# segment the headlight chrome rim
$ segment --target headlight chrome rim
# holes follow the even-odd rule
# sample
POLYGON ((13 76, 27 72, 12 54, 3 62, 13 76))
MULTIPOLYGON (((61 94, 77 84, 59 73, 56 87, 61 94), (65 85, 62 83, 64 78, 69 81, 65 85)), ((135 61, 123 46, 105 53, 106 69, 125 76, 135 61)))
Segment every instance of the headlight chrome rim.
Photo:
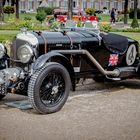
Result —
POLYGON ((3 44, 1 42, 0 45, 0 59, 2 59, 6 52, 6 50, 3 44))
POLYGON ((31 59, 33 55, 33 51, 31 47, 27 44, 20 46, 17 51, 17 56, 19 60, 23 63, 27 63, 30 62, 31 59))

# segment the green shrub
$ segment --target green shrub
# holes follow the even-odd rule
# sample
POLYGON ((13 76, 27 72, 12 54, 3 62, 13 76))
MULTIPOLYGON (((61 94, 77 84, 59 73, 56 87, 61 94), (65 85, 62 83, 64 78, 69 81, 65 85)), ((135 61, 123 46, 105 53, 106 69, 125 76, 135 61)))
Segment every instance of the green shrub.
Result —
MULTIPOLYGON (((129 18, 132 19, 134 18, 134 9, 130 9, 129 18)), ((140 9, 137 9, 137 18, 140 19, 140 9)))
POLYGON ((42 23, 45 19, 46 17, 46 13, 43 11, 41 11, 37 13, 36 18, 36 19, 42 23))
POLYGON ((9 14, 13 14, 15 12, 14 7, 15 6, 5 6, 4 9, 4 13, 9 14))
POLYGON ((126 29, 122 29, 122 32, 134 32, 139 33, 140 32, 140 28, 128 28, 126 29))
POLYGON ((50 28, 53 29, 55 29, 60 28, 61 24, 61 22, 60 22, 54 21, 56 22, 52 22, 50 25, 50 28))
POLYGON ((112 26, 110 24, 106 23, 102 23, 100 26, 100 30, 107 32, 108 32, 112 30, 112 26))
POLYGON ((121 29, 115 28, 113 28, 109 31, 112 32, 127 32, 131 33, 129 32, 134 33, 139 33, 140 32, 140 28, 119 28, 121 29))
POLYGON ((25 20, 31 20, 33 19, 29 16, 25 16, 24 19, 25 20))
POLYGON ((137 19, 135 18, 134 18, 131 24, 131 27, 134 28, 139 28, 139 24, 137 19))
POLYGON ((40 7, 37 9, 37 13, 44 12, 47 14, 45 15, 52 15, 54 10, 54 8, 50 7, 40 7))
POLYGON ((93 15, 95 12, 96 11, 92 8, 88 8, 85 10, 86 14, 93 15))
POLYGON ((32 21, 27 20, 25 21, 26 20, 18 22, 17 22, 15 26, 16 26, 17 29, 20 29, 24 27, 30 29, 34 28, 31 26, 33 26, 32 21))

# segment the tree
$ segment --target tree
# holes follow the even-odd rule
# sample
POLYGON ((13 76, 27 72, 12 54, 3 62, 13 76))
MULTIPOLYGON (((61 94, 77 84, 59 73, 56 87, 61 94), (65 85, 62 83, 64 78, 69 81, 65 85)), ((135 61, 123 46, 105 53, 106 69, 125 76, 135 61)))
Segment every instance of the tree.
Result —
POLYGON ((18 20, 19 18, 19 0, 11 0, 11 6, 15 6, 16 7, 16 11, 15 15, 18 20))
POLYGON ((128 14, 127 16, 128 12, 128 0, 125 0, 124 7, 124 24, 127 24, 128 22, 128 14))
POLYGON ((16 18, 19 19, 19 0, 15 0, 16 8, 16 18))
POLYGON ((140 26, 139 25, 137 18, 137 9, 138 1, 136 0, 134 0, 134 17, 132 22, 131 25, 132 28, 136 28, 140 26))
POLYGON ((46 18, 46 14, 45 11, 39 11, 36 16, 36 19, 41 22, 41 25, 42 23, 45 19, 46 18))
POLYGON ((12 14, 15 12, 14 7, 15 6, 4 6, 3 10, 4 12, 5 13, 9 15, 9 17, 11 13, 12 14))
MULTIPOLYGON (((0 21, 4 21, 4 17, 3 8, 5 4, 6 0, 0 0, 0 21)), ((19 18, 19 0, 11 0, 11 6, 14 6, 16 3, 16 18, 19 18)), ((9 3, 9 0, 6 1, 9 3)))
POLYGON ((72 20, 70 19, 72 19, 73 12, 72 14, 73 6, 73 0, 68 0, 68 19, 72 20))
POLYGON ((4 21, 4 17, 3 6, 3 2, 5 1, 1 0, 0 1, 0 22, 4 21))

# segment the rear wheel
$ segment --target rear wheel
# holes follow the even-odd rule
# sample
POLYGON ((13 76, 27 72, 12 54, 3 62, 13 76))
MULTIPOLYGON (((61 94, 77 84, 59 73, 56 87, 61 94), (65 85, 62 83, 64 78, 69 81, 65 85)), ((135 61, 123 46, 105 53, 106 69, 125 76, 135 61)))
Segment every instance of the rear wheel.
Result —
POLYGON ((30 80, 28 88, 28 93, 29 99, 32 104, 33 108, 40 113, 44 114, 48 113, 52 113, 58 111, 62 108, 66 101, 68 97, 71 85, 71 82, 69 74, 65 67, 60 64, 53 62, 49 62, 51 63, 47 63, 47 65, 43 68, 34 73, 30 80))

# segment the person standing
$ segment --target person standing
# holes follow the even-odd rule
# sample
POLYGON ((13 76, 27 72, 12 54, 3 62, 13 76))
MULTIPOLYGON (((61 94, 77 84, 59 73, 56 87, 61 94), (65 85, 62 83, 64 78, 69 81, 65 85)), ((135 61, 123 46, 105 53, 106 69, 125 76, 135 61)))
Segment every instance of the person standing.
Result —
POLYGON ((112 8, 110 16, 111 16, 111 23, 114 23, 115 25, 115 10, 116 9, 112 8))
POLYGON ((116 8, 115 11, 115 22, 118 22, 118 12, 116 8))

